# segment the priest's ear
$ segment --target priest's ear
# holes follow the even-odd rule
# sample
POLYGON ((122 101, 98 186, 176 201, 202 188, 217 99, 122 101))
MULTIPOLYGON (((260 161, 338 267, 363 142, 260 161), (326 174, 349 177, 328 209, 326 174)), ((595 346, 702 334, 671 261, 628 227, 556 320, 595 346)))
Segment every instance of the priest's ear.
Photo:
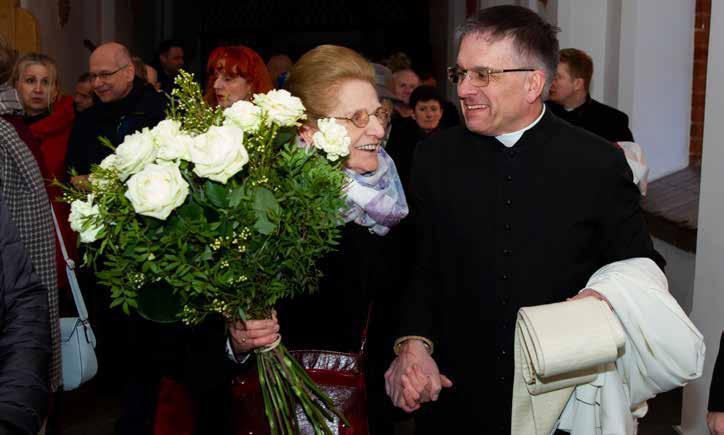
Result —
POLYGON ((546 82, 546 75, 544 71, 536 69, 528 74, 528 77, 525 84, 526 100, 528 103, 532 103, 541 98, 546 82))
POLYGON ((584 79, 579 77, 580 78, 574 78, 573 81, 573 87, 576 92, 582 91, 587 92, 585 88, 585 83, 584 79))

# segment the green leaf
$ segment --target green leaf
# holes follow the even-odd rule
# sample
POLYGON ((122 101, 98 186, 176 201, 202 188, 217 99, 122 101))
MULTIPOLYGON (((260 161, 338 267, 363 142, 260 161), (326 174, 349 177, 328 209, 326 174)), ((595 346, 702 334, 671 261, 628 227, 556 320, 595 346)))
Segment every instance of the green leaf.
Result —
POLYGON ((211 181, 207 181, 205 185, 205 192, 207 197, 211 203, 215 206, 219 208, 224 208, 228 206, 229 200, 229 196, 226 188, 224 185, 211 181))
POLYGON ((178 209, 178 214, 180 218, 186 221, 191 224, 199 223, 203 223, 203 219, 204 215, 203 208, 194 202, 190 202, 190 203, 178 209))
POLYGON ((199 259, 202 261, 206 261, 211 260, 213 256, 213 252, 211 250, 209 246, 206 246, 204 252, 200 255, 199 259))
POLYGON ((243 198, 245 191, 244 187, 243 186, 239 186, 232 191, 230 196, 229 199, 229 205, 233 208, 238 206, 243 198))
POLYGON ((266 235, 273 233, 276 228, 276 225, 269 221, 265 212, 261 211, 257 211, 256 215, 257 219, 254 225, 254 229, 261 234, 266 235))
POLYGON ((258 187, 254 192, 254 206, 256 217, 256 221, 253 227, 260 233, 266 235, 271 234, 276 228, 276 223, 272 222, 270 218, 277 219, 281 211, 281 209, 273 193, 269 190, 263 187, 258 187))
POLYGON ((254 209, 269 212, 279 213, 281 209, 273 193, 269 190, 263 187, 257 187, 254 192, 254 209))

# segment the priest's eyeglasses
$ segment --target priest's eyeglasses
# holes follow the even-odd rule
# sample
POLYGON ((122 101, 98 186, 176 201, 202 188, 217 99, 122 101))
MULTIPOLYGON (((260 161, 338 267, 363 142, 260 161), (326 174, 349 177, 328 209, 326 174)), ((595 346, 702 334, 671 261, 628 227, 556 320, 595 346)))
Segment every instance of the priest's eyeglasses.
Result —
POLYGON ((372 113, 368 113, 363 108, 357 111, 350 117, 333 117, 331 118, 346 120, 351 121, 356 127, 361 128, 365 128, 369 122, 370 116, 375 116, 380 123, 384 126, 389 122, 390 117, 390 113, 385 107, 381 106, 372 113))
POLYGON ((120 71, 129 66, 129 64, 127 64, 113 71, 102 71, 98 73, 89 73, 89 79, 91 83, 95 81, 96 79, 100 79, 101 81, 105 81, 120 71))
POLYGON ((479 87, 484 87, 488 85, 490 80, 490 76, 494 74, 499 74, 511 72, 523 72, 536 71, 532 68, 499 69, 483 68, 472 70, 467 70, 454 66, 447 69, 447 73, 449 81, 454 84, 461 84, 465 77, 468 76, 472 85, 479 87))

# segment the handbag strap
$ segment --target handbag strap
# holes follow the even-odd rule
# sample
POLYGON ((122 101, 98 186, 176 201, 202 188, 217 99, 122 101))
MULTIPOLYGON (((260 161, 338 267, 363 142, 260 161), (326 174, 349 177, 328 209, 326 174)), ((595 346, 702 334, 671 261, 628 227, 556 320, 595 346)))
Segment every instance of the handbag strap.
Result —
POLYGON ((371 302, 368 306, 368 311, 365 326, 362 332, 361 343, 359 354, 362 356, 364 353, 366 346, 368 331, 371 317, 374 303, 371 302))
POLYGON ((79 318, 83 323, 88 319, 88 314, 75 272, 75 262, 68 256, 63 237, 56 216, 53 205, 51 203, 51 210, 56 233, 64 260, 66 264, 66 271, 79 318))

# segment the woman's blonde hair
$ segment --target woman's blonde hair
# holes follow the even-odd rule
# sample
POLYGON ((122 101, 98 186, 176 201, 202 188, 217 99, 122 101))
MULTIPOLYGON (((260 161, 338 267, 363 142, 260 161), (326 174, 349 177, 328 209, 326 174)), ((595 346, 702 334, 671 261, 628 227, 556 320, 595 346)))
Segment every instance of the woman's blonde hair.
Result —
POLYGON ((48 109, 50 110, 60 92, 59 85, 59 78, 57 64, 51 57, 40 53, 31 52, 23 55, 18 58, 15 64, 10 80, 11 85, 17 89, 18 84, 22 75, 27 67, 34 65, 42 65, 48 70, 49 82, 49 90, 52 92, 48 92, 48 109), (53 91, 55 91, 53 96, 53 91))
POLYGON ((333 108, 337 104, 336 95, 341 84, 348 80, 358 80, 368 82, 374 88, 374 69, 368 61, 355 51, 345 47, 330 45, 321 45, 304 54, 293 66, 285 83, 285 88, 293 95, 301 99, 307 111, 308 117, 308 122, 312 122, 329 114, 333 108))

